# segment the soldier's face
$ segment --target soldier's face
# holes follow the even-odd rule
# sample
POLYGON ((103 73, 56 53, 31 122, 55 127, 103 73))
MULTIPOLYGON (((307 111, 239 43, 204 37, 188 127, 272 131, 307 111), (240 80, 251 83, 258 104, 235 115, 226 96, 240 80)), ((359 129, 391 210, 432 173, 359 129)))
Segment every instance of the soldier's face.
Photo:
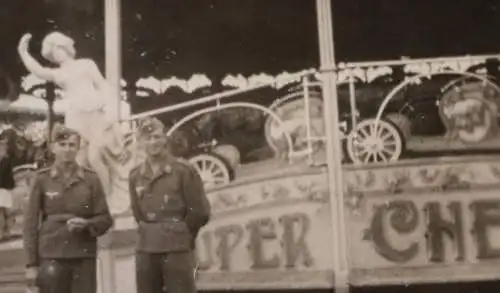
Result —
POLYGON ((53 143, 52 148, 56 161, 61 162, 71 162, 75 161, 78 152, 80 147, 80 138, 76 135, 71 135, 67 139, 58 141, 53 143))
POLYGON ((152 156, 157 156, 161 154, 166 150, 167 140, 165 133, 160 129, 156 130, 155 130, 150 133, 143 136, 143 142, 145 149, 147 155, 152 156))

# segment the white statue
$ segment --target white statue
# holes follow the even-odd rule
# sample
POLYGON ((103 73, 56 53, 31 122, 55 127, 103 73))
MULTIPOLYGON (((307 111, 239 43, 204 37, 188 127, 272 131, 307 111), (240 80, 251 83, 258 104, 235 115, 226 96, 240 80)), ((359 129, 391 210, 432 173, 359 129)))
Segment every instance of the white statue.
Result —
POLYGON ((29 71, 40 78, 57 84, 61 89, 66 100, 65 125, 79 132, 83 139, 82 152, 78 162, 88 165, 98 173, 107 195, 111 197, 112 189, 109 158, 106 161, 106 156, 123 160, 123 146, 120 142, 121 136, 116 131, 118 116, 116 109, 116 101, 111 97, 107 82, 94 61, 90 59, 76 58, 76 52, 73 39, 59 32, 52 32, 43 39, 41 53, 43 57, 58 66, 54 68, 45 67, 29 54, 29 44, 32 34, 25 34, 21 39, 18 46, 18 51, 22 61, 29 71), (110 136, 114 138, 113 145, 109 145, 110 136))

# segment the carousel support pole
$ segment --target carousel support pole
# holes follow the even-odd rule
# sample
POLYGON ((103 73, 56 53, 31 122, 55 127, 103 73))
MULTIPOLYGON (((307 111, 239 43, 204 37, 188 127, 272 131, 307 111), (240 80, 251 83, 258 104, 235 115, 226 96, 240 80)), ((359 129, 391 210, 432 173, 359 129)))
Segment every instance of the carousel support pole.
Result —
POLYGON ((336 293, 349 293, 348 274, 348 252, 346 248, 346 235, 343 203, 344 203, 342 180, 341 153, 339 122, 337 95, 337 74, 336 70, 330 70, 326 71, 323 69, 336 67, 333 36, 332 7, 331 0, 316 0, 319 41, 320 61, 322 72, 321 76, 323 84, 322 91, 324 99, 324 110, 327 144, 327 157, 328 179, 329 190, 333 244, 334 270, 334 284, 336 293))
MULTIPOLYGON (((116 111, 107 111, 111 115, 116 115, 116 117, 110 117, 112 122, 120 118, 121 87, 120 83, 121 79, 121 10, 121 0, 104 0, 105 10, 105 71, 106 79, 109 85, 109 91, 110 97, 116 106, 116 111)), ((116 273, 116 263, 112 245, 113 241, 113 230, 99 238, 98 269, 98 293, 117 293, 116 282, 117 278, 116 273)))
POLYGON ((121 61, 122 57, 121 50, 121 0, 105 0, 105 57, 106 79, 110 86, 110 95, 114 100, 116 107, 116 113, 117 117, 112 118, 120 118, 121 108, 121 82, 122 70, 121 61))
POLYGON ((48 107, 47 118, 48 129, 47 130, 48 137, 47 138, 47 145, 50 145, 51 142, 52 132, 54 124, 54 116, 55 118, 54 109, 54 105, 56 96, 55 93, 55 84, 50 82, 48 82, 45 86, 45 94, 44 98, 47 103, 48 107))

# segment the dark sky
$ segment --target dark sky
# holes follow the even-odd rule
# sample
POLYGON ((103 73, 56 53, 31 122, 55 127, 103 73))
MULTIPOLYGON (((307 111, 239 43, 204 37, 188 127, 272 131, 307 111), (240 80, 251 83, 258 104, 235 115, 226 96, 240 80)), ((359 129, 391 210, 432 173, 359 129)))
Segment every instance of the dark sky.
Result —
MULTIPOLYGON (((167 76, 172 75, 187 77, 196 72, 203 72, 214 78, 230 73, 242 72, 248 74, 259 72, 278 73, 284 70, 294 71, 317 65, 318 61, 315 2, 311 0, 123 0, 124 66, 125 77, 133 78, 143 75, 167 76)), ((500 51, 500 0, 332 0, 334 4, 334 25, 337 59, 347 61, 376 60, 409 56, 416 58, 448 55, 492 53, 500 51)), ((34 32, 38 41, 48 31, 55 27, 67 32, 75 38, 81 55, 94 58, 102 65, 103 56, 102 9, 100 0, 5 0, 0 3, 0 65, 16 76, 24 73, 15 52, 16 42, 24 31, 34 32)), ((34 53, 39 47, 33 46, 34 53)))

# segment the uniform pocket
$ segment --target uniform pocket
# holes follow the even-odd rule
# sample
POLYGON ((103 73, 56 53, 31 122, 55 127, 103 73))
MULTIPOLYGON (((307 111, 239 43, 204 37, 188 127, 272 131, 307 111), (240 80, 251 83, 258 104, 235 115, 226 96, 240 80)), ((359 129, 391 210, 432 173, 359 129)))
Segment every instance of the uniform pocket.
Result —
POLYGON ((68 195, 72 198, 65 203, 71 211, 75 214, 86 214, 92 211, 92 190, 90 185, 80 182, 75 185, 70 189, 68 191, 68 195))

